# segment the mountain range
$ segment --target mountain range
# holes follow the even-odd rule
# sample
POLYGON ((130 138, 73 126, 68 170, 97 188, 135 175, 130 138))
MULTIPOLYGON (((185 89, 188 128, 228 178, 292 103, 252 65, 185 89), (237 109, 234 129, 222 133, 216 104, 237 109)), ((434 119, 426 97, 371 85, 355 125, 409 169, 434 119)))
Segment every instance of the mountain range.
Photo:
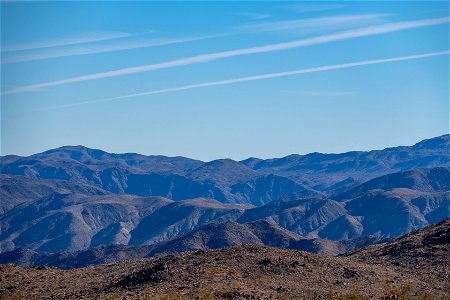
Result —
POLYGON ((45 261, 50 254, 55 264, 63 264, 62 258, 73 257, 75 251, 81 257, 92 251, 110 251, 114 255, 93 256, 92 261, 115 261, 122 258, 139 257, 190 250, 252 244, 300 249, 335 255, 372 243, 397 237, 422 227, 439 222, 450 216, 450 134, 418 142, 412 146, 404 146, 366 152, 358 151, 339 154, 322 154, 292 155, 282 158, 264 160, 255 158, 238 161, 223 159, 207 162, 180 157, 147 156, 136 154, 113 154, 80 146, 66 146, 26 157, 8 155, 1 157, 0 192, 0 243, 1 261, 45 261))
POLYGON ((322 195, 332 195, 355 186, 373 178, 391 173, 419 168, 429 168, 439 166, 449 166, 449 144, 450 134, 423 141, 409 147, 404 146, 366 152, 358 151, 336 154, 313 153, 305 155, 291 155, 281 158, 264 160, 255 158, 238 161, 223 159, 205 162, 182 157, 147 156, 129 153, 125 154, 112 154, 99 150, 91 149, 81 146, 66 146, 26 157, 10 156, 2 156, 0 165, 2 174, 19 175, 34 179, 50 179, 63 180, 95 186, 115 194, 133 194, 141 196, 159 196, 177 200, 196 198, 212 198, 224 203, 245 203, 255 205, 261 205, 293 193, 306 197, 322 195))

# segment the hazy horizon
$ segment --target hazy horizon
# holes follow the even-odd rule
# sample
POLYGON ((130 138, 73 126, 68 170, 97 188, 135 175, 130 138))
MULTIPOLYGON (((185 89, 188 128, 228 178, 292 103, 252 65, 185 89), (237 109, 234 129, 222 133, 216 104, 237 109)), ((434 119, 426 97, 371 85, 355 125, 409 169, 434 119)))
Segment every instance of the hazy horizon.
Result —
MULTIPOLYGON (((138 154, 148 156, 155 156, 178 157, 183 157, 191 159, 199 160, 204 162, 208 162, 216 160, 225 159, 232 159, 236 161, 242 161, 248 159, 254 158, 261 159, 274 159, 286 157, 292 155, 306 155, 315 153, 328 154, 341 154, 351 152, 379 151, 388 148, 408 146, 412 146, 424 140, 427 140, 428 138, 416 142, 411 144, 398 145, 394 145, 388 146, 382 148, 362 150, 360 149, 355 149, 347 151, 339 152, 324 152, 316 151, 305 153, 291 153, 284 155, 276 157, 265 157, 247 156, 243 158, 239 159, 235 159, 228 157, 219 157, 207 160, 204 160, 200 158, 190 157, 182 155, 175 155, 171 156, 162 154, 154 153, 123 152, 106 151, 106 150, 88 146, 84 145, 64 145, 57 147, 49 149, 45 149, 41 151, 18 156, 28 156, 45 152, 45 151, 57 149, 65 147, 83 147, 94 150, 98 150, 107 152, 113 154, 138 154)), ((450 134, 445 134, 431 138, 436 138, 449 135, 450 134)), ((0 156, 16 155, 18 154, 10 153, 12 154, 3 154, 0 156)))

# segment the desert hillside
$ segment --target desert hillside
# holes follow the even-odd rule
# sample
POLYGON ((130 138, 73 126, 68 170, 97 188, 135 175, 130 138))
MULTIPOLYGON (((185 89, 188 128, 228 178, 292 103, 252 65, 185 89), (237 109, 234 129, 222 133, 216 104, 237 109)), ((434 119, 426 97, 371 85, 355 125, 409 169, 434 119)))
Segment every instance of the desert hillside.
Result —
POLYGON ((13 297, 21 299, 37 298, 42 299, 136 299, 277 299, 320 298, 352 296, 365 296, 376 299, 386 297, 406 299, 429 296, 435 298, 447 299, 450 294, 450 282, 448 274, 450 267, 450 259, 448 249, 450 245, 449 231, 450 219, 407 235, 388 243, 372 246, 346 256, 330 257, 299 251, 252 245, 245 245, 214 250, 202 250, 180 254, 67 270, 48 267, 31 267, 23 268, 12 265, 1 265, 0 289, 3 300, 13 297))

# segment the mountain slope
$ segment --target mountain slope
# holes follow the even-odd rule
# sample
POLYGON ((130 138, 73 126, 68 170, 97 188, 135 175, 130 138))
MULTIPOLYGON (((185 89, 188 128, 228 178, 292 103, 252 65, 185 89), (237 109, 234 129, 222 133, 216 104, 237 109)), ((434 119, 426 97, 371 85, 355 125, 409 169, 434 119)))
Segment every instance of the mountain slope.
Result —
POLYGON ((159 197, 141 197, 133 195, 118 195, 112 194, 96 196, 86 196, 81 194, 59 193, 54 192, 31 203, 19 205, 0 216, 0 246, 1 252, 12 250, 17 247, 24 247, 41 252, 75 251, 89 248, 102 244, 121 244, 140 245, 149 244, 165 240, 177 235, 189 232, 211 221, 220 221, 236 219, 246 207, 237 205, 227 205, 213 200, 197 199, 175 202, 171 200, 159 197))
POLYGON ((438 167, 434 168, 422 168, 406 171, 393 173, 370 180, 358 186, 336 196, 335 199, 340 200, 354 198, 363 194, 370 190, 380 189, 381 190, 388 190, 396 188, 402 188, 425 192, 437 192, 450 190, 450 168, 446 167, 438 167))
POLYGON ((156 197, 145 198, 129 195, 114 195, 88 196, 66 193, 53 193, 32 203, 20 205, 0 216, 1 231, 0 236, 0 247, 2 251, 10 250, 16 247, 27 247, 42 252, 75 251, 106 243, 127 244, 131 236, 130 232, 143 216, 154 213, 157 209, 172 202, 172 200, 156 197))
POLYGON ((288 199, 272 202, 264 206, 259 207, 247 210, 238 220, 238 222, 250 222, 263 219, 271 220, 284 228, 297 233, 301 236, 311 238, 318 237, 317 232, 321 227, 326 225, 347 213, 343 204, 333 200, 325 199, 288 199))
POLYGON ((184 234, 197 229, 206 224, 212 222, 230 221, 237 219, 248 206, 227 204, 223 204, 217 201, 208 199, 192 199, 172 203, 160 209, 154 213, 143 218, 131 233, 131 238, 129 242, 132 245, 138 245, 151 244, 163 241, 178 235, 184 234))
POLYGON ((214 249, 232 246, 236 246, 245 244, 260 245, 265 245, 275 247, 288 247, 292 240, 300 240, 299 236, 280 227, 275 224, 264 221, 259 221, 251 223, 241 224, 234 222, 215 223, 204 226, 197 230, 180 237, 174 239, 157 245, 149 252, 148 256, 152 256, 161 253, 172 253, 181 252, 204 249, 214 249))
POLYGON ((394 238, 407 233, 450 217, 450 193, 449 168, 437 167, 429 169, 419 169, 403 172, 399 172, 379 177, 362 184, 336 197, 339 201, 328 199, 313 199, 298 198, 294 195, 253 209, 246 210, 238 220, 240 222, 249 222, 264 219, 272 220, 282 227, 308 238, 317 238, 335 240, 344 240, 371 236, 379 239, 394 238))
POLYGON ((249 181, 236 184, 231 187, 231 193, 251 204, 259 206, 274 201, 292 194, 295 194, 301 197, 323 197, 322 194, 285 177, 275 175, 271 174, 266 176, 257 177, 249 181))
POLYGON ((33 180, 23 176, 0 174, 0 214, 4 214, 9 210, 21 204, 30 203, 38 199, 53 193, 68 193, 76 195, 82 195, 86 196, 93 195, 105 195, 110 193, 95 186, 77 183, 61 180, 33 180))

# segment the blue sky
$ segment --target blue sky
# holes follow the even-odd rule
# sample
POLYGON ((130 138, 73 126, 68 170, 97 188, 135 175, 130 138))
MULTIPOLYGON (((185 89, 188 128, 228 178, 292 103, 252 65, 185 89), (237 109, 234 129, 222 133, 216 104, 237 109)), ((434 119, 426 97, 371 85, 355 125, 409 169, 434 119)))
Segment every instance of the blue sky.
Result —
POLYGON ((65 2, 1 1, 1 154, 26 155, 65 145, 83 145, 112 152, 136 152, 144 154, 180 155, 205 160, 228 157, 232 159, 281 157, 293 153, 323 152, 327 153, 375 149, 398 145, 410 145, 420 140, 449 133, 449 2, 364 2, 188 2, 65 2))

